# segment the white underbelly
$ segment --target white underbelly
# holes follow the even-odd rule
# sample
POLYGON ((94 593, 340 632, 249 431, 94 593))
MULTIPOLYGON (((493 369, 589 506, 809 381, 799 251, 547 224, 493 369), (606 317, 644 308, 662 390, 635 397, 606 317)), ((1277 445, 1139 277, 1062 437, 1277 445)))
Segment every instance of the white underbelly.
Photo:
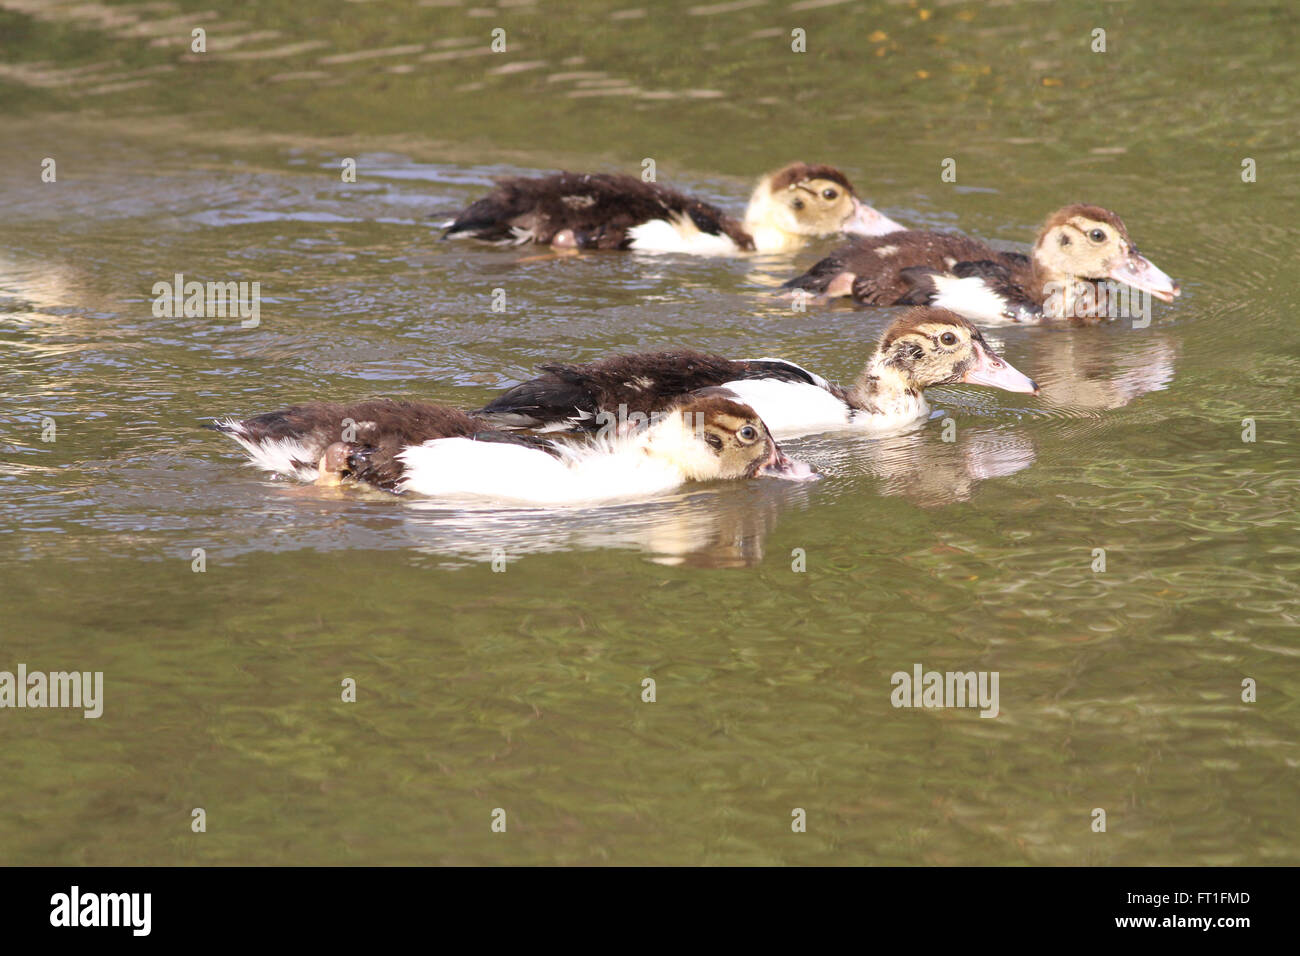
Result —
POLYGON ((725 386, 754 408, 775 438, 786 438, 826 431, 849 429, 856 431, 887 431, 902 428, 926 416, 929 410, 923 396, 910 397, 893 410, 883 414, 871 414, 853 410, 835 395, 816 385, 770 379, 728 381, 725 386))
POLYGON ((702 232, 688 219, 678 224, 665 220, 654 220, 632 227, 628 233, 631 238, 630 249, 643 252, 678 253, 710 255, 731 255, 739 251, 737 245, 726 235, 714 235, 702 232))
POLYGON ((751 379, 729 382, 724 386, 738 395, 742 401, 754 408, 775 437, 787 436, 846 427, 850 420, 850 410, 846 404, 824 389, 811 384, 768 379, 751 379))
POLYGON ((857 431, 878 432, 891 432, 905 429, 928 417, 930 410, 928 404, 922 395, 907 398, 889 411, 872 414, 861 412, 856 413, 850 427, 857 431))
POLYGON ((1013 324, 1014 320, 1006 315, 1007 300, 988 286, 985 281, 977 277, 934 276, 936 291, 930 302, 931 306, 949 309, 973 322, 992 325, 1013 324))
POLYGON ((680 473, 632 448, 615 451, 592 449, 562 460, 536 448, 496 442, 479 442, 466 438, 450 438, 430 441, 407 449, 399 455, 405 468, 399 490, 439 498, 472 498, 541 505, 580 504, 645 496, 671 489, 682 483, 680 473))

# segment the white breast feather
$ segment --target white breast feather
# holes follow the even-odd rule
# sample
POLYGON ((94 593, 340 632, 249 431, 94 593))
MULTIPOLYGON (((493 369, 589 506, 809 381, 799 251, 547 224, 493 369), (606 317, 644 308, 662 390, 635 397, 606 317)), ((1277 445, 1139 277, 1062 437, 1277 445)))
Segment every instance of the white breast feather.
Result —
POLYGON ((1011 324, 1012 320, 1003 313, 1008 304, 1006 299, 989 287, 983 279, 974 276, 960 278, 948 275, 935 275, 934 280, 936 291, 930 304, 935 307, 947 308, 974 322, 989 324, 1011 324))
POLYGON ((756 223, 746 220, 744 228, 750 233, 755 245, 755 250, 761 254, 768 254, 792 251, 799 249, 804 243, 802 237, 785 231, 775 226, 756 223))
POLYGON ((826 389, 826 380, 813 376, 822 386, 771 379, 753 379, 728 382, 724 385, 755 409, 777 439, 847 428, 856 431, 889 431, 903 427, 925 417, 930 410, 923 396, 909 397, 902 405, 884 414, 871 414, 853 410, 844 402, 826 389))
POLYGON ((734 242, 727 235, 712 235, 701 231, 688 219, 678 225, 660 218, 632 227, 629 231, 631 249, 644 252, 666 252, 711 255, 730 255, 738 251, 734 242))
POLYGON ((399 456, 406 468, 400 490, 429 496, 486 498, 538 505, 578 504, 648 495, 672 489, 682 482, 681 472, 643 452, 640 446, 626 442, 605 442, 565 450, 561 459, 537 449, 497 442, 479 442, 464 437, 433 440, 404 450, 399 456))
POLYGON ((875 432, 884 432, 902 429, 926 418, 929 414, 930 409, 923 395, 913 396, 909 395, 891 409, 882 413, 872 414, 856 412, 851 426, 856 430, 875 432))
POLYGON ((725 387, 738 395, 741 401, 751 406, 763 420, 775 437, 804 434, 814 431, 842 428, 849 424, 851 410, 845 403, 823 388, 812 384, 787 382, 775 379, 746 379, 726 383, 725 387))

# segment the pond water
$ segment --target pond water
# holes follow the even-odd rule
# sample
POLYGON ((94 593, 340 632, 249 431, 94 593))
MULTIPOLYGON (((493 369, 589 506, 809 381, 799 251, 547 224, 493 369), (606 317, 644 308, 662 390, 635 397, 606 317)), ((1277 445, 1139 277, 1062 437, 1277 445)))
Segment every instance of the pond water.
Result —
POLYGON ((1297 12, 1287 5, 806 2, 419 3, 0 0, 0 669, 103 671, 103 717, 63 709, 0 711, 0 860, 7 863, 1300 864, 1300 552, 1297 537, 1300 286, 1295 260, 1297 12), (840 306, 797 312, 770 290, 835 246, 831 240, 790 255, 720 259, 604 254, 557 256, 440 240, 436 222, 485 192, 496 175, 561 168, 656 173, 739 214, 756 176, 795 158, 838 165, 871 204, 910 226, 953 228, 1024 250, 1049 211, 1081 199, 1119 211, 1144 254, 1183 284, 1181 299, 1155 306, 1150 327, 1004 328, 987 333, 996 350, 1044 387, 1039 397, 960 387, 931 390, 932 420, 892 437, 819 435, 784 444, 827 476, 811 486, 765 481, 696 486, 649 501, 562 511, 473 509, 265 479, 202 420, 269 411, 300 400, 394 395, 474 408, 545 360, 675 346, 788 358, 842 381, 855 377, 893 313, 840 306), (261 283, 260 320, 154 316, 151 287, 175 276, 261 283), (998 672, 1000 712, 892 707, 892 673, 925 670, 998 672), (791 832, 793 809, 807 811, 807 833, 791 832))

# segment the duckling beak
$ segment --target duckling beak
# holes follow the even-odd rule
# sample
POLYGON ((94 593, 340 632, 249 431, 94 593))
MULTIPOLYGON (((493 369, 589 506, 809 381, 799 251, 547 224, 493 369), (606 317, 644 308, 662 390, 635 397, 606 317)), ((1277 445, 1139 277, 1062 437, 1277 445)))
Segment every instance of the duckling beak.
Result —
POLYGON ((773 441, 771 455, 757 470, 756 475, 779 478, 794 481, 807 481, 816 480, 820 477, 814 469, 804 462, 788 458, 773 441))
POLYGON ((854 198, 853 212, 843 227, 843 232, 849 235, 864 237, 877 236, 904 230, 904 227, 871 207, 854 198))
POLYGON ((1171 303, 1180 293, 1180 287, 1174 280, 1135 250, 1131 251, 1108 271, 1108 278, 1124 283, 1140 291, 1144 291, 1167 303, 1171 303))
POLYGON ((1012 392, 1038 394, 1040 389, 1037 383, 988 350, 977 341, 974 345, 975 360, 959 380, 964 383, 984 385, 1012 392))

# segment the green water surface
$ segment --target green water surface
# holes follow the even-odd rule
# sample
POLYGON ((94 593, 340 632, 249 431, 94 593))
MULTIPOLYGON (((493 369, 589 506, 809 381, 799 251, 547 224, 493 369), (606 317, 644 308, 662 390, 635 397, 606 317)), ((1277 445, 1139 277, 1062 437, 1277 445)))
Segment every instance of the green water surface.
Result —
POLYGON ((0 862, 16 864, 1300 864, 1300 554, 1297 539, 1300 284, 1297 280, 1297 15, 1293 4, 950 2, 386 2, 0 0, 0 669, 103 671, 105 712, 0 709, 0 862), (826 474, 813 486, 766 481, 697 486, 653 500, 585 510, 466 509, 268 480, 200 421, 313 399, 397 395, 473 408, 544 360, 685 345, 738 356, 782 355, 841 381, 855 377, 892 313, 839 307, 796 313, 770 290, 835 246, 830 240, 789 256, 711 260, 612 254, 559 257, 439 240, 435 222, 482 194, 496 175, 560 168, 639 172, 650 158, 659 178, 740 212, 756 176, 794 158, 840 166, 868 201, 910 226, 955 228, 1023 250, 1048 212, 1076 200, 1119 211, 1143 253, 1183 285, 1146 327, 1004 328, 988 333, 996 349, 1044 386, 1038 397, 967 388, 932 389, 933 420, 898 436, 810 436, 785 447, 826 474), (892 707, 890 675, 914 667, 999 672, 1000 713, 892 707), (261 322, 153 315, 151 288, 174 276, 262 283, 261 322))

